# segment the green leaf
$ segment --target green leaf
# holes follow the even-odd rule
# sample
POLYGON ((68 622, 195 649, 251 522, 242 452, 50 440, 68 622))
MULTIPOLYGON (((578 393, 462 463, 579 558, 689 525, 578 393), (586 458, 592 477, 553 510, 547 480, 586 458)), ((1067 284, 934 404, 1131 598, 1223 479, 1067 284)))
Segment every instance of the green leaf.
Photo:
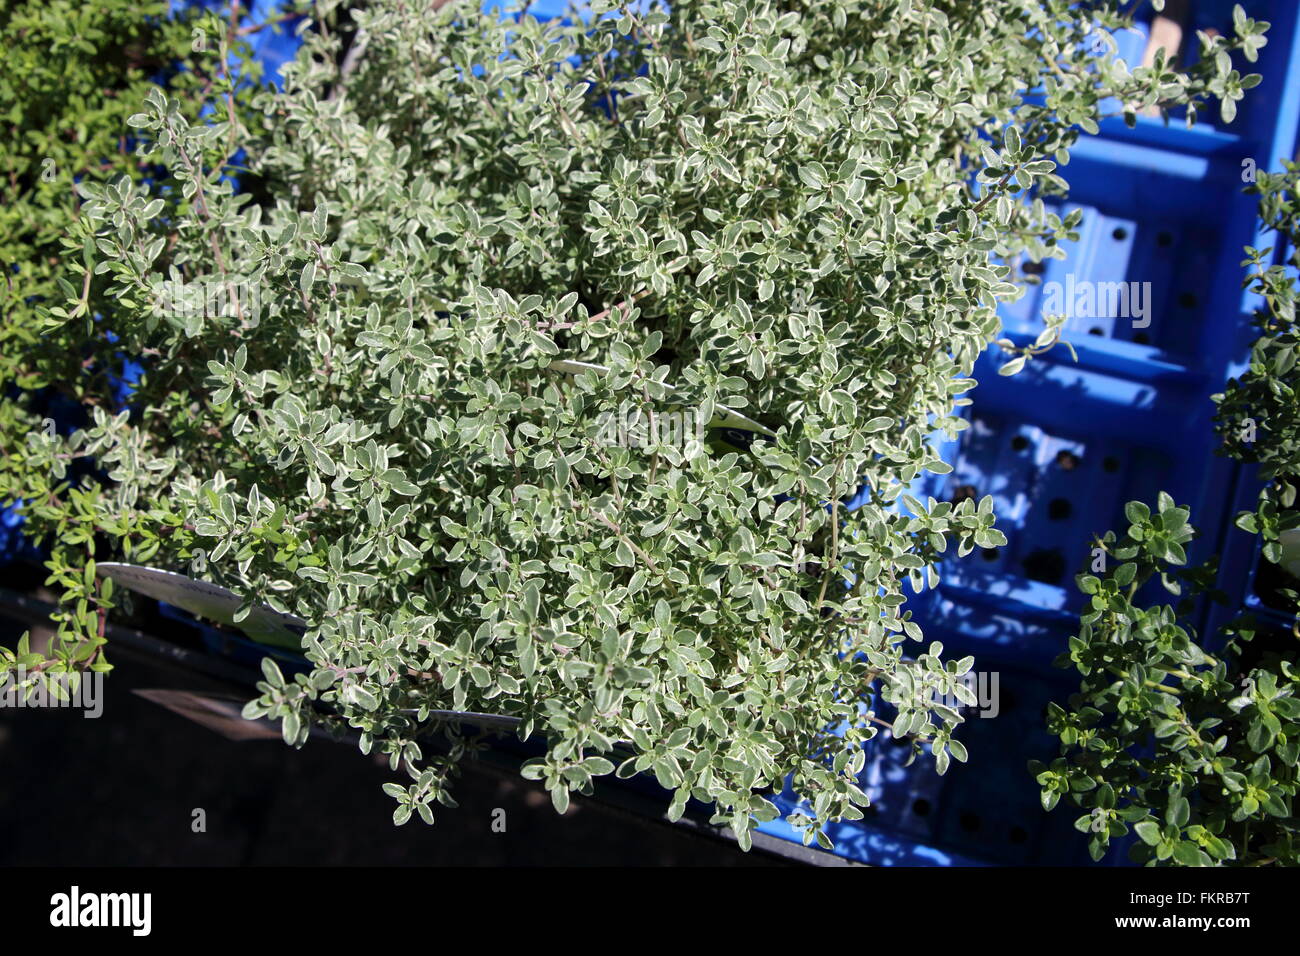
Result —
POLYGON ((1125 505, 1125 516, 1131 524, 1137 525, 1146 522, 1150 516, 1150 510, 1144 503, 1137 501, 1131 501, 1125 505))
POLYGON ((277 663, 273 658, 267 656, 262 658, 260 664, 262 672, 268 684, 273 688, 280 688, 284 686, 284 677, 277 663))
POLYGON ((562 785, 558 784, 551 787, 550 792, 553 804, 558 813, 563 814, 567 811, 569 804, 569 791, 562 785))
POLYGON ((1174 846, 1173 857, 1176 863, 1183 866, 1201 866, 1210 865, 1210 860, 1195 844, 1188 842, 1179 842, 1174 846))
POLYGON ((998 374, 1004 376, 1010 376, 1020 372, 1027 360, 1027 356, 1021 355, 1003 364, 998 370, 998 374))
POLYGON ((1160 827, 1154 820, 1145 820, 1134 825, 1134 830, 1142 841, 1149 846, 1155 846, 1160 842, 1161 838, 1160 827))

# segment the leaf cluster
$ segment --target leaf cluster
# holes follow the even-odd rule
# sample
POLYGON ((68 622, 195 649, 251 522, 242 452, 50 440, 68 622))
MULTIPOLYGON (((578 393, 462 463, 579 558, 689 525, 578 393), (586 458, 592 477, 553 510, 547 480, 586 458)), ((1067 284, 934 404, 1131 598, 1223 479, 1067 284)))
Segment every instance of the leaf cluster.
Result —
MULTIPOLYGON (((930 437, 958 434, 974 361, 998 333, 997 305, 1021 294, 1006 261, 1059 257, 1075 226, 1044 203, 1065 190, 1054 170, 1112 96, 1134 109, 1236 97, 1218 53, 1246 52, 1256 34, 1207 38, 1208 53, 1188 72, 1122 69, 1084 41, 1124 19, 1112 5, 1034 2, 681 0, 670 7, 597 2, 585 24, 380 0, 349 12, 324 2, 280 93, 261 95, 250 118, 195 123, 171 97, 152 92, 131 119, 142 160, 167 168, 175 184, 87 181, 68 247, 86 252, 71 274, 104 278, 122 349, 151 357, 129 421, 103 416, 56 453, 109 471, 83 519, 130 560, 180 566, 201 548, 212 575, 254 601, 304 617, 311 673, 290 683, 269 674, 249 715, 280 718, 287 741, 301 746, 313 726, 351 726, 411 781, 392 785, 398 823, 448 800, 447 781, 473 741, 444 712, 474 710, 518 718, 519 734, 547 741, 524 775, 544 782, 558 810, 606 774, 654 773, 679 817, 690 798, 710 803, 747 848, 754 823, 778 814, 768 796, 788 783, 804 802, 789 822, 826 846, 825 822, 861 818, 866 747, 883 725, 935 759, 939 772, 967 752, 954 738, 961 715, 915 692, 921 684, 950 695, 972 662, 945 661, 904 607, 908 593, 936 585, 940 556, 1002 545, 990 502, 918 500, 907 490, 924 471, 947 473, 930 437), (601 422, 670 415, 685 409, 712 423, 726 408, 757 420, 766 432, 617 445, 601 422), (266 195, 235 194, 219 173, 232 149, 243 149, 266 195), (213 309, 161 308, 177 285, 217 292, 213 309)), ((36 486, 41 526, 63 535, 69 485, 36 486)), ((84 327, 84 314, 60 304, 47 310, 50 330, 84 327)), ((28 477, 50 460, 25 457, 28 477)))

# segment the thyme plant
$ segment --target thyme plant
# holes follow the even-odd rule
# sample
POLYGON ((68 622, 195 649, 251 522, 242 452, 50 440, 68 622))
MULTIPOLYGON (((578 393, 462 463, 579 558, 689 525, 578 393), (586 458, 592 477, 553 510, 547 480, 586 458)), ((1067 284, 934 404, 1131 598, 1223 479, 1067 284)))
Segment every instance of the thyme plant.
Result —
POLYGON ((108 666, 102 655, 102 625, 112 594, 101 591, 92 567, 96 536, 115 527, 97 503, 99 484, 84 481, 93 466, 87 457, 62 446, 56 434, 88 421, 93 408, 119 412, 130 390, 137 359, 151 360, 148 346, 125 348, 114 332, 126 328, 131 318, 115 309, 104 269, 95 270, 96 241, 85 238, 73 252, 67 244, 80 210, 79 181, 154 181, 158 196, 149 211, 173 225, 189 206, 166 169, 135 151, 134 132, 126 123, 150 91, 165 83, 174 111, 189 122, 196 121, 214 93, 225 97, 223 112, 237 116, 253 92, 232 82, 236 70, 251 80, 256 70, 228 7, 170 9, 161 0, 98 0, 94 2, 6 0, 0 4, 0 114, 5 120, 0 166, 0 517, 23 504, 24 530, 47 546, 50 581, 64 597, 55 619, 57 638, 51 646, 32 648, 27 638, 16 649, 0 653, 0 668, 22 667, 30 677, 108 666), (82 264, 75 275, 67 267, 73 258, 82 264), (45 443, 34 457, 30 442, 45 443))
MULTIPOLYGON (((1214 651, 1201 647, 1189 622, 1198 595, 1213 595, 1214 564, 1186 570, 1185 544, 1193 538, 1188 512, 1162 493, 1155 513, 1139 501, 1126 506, 1129 527, 1121 539, 1108 532, 1102 542, 1112 560, 1105 575, 1080 575, 1078 585, 1090 598, 1078 633, 1059 662, 1081 673, 1080 691, 1064 706, 1049 704, 1048 727, 1061 741, 1062 756, 1048 764, 1032 763, 1046 810, 1066 796, 1085 812, 1075 825, 1089 835, 1090 853, 1099 860, 1115 837, 1136 831, 1131 857, 1139 863, 1184 865, 1300 865, 1300 833, 1294 813, 1300 750, 1300 673, 1290 650, 1251 646, 1261 628, 1253 615, 1240 616, 1214 637, 1214 651), (1140 588, 1156 579, 1181 602, 1146 606, 1140 588)), ((1288 162, 1283 173, 1261 175, 1253 190, 1261 195, 1261 218, 1286 244, 1287 260, 1273 263, 1270 249, 1248 249, 1246 286, 1264 298, 1249 370, 1214 397, 1226 455, 1257 465, 1265 482, 1254 509, 1236 517, 1239 528, 1260 535, 1262 558, 1272 564, 1284 563, 1283 535, 1300 524, 1295 506, 1296 484, 1300 477, 1298 389, 1295 268, 1300 267, 1300 165, 1288 162)), ((1286 587, 1280 591, 1294 614, 1300 611, 1300 595, 1286 587)), ((1282 638, 1290 645, 1295 628, 1282 638)))
MULTIPOLYGON (((305 618, 309 673, 287 680, 271 662, 247 716, 281 719, 285 740, 300 747, 312 725, 353 728, 403 776, 390 785, 398 824, 452 801, 448 782, 477 739, 436 711, 471 710, 517 717, 519 734, 546 742, 523 774, 544 782, 559 810, 604 774, 654 773, 679 817, 691 797, 711 804, 747 848, 753 824, 779 812, 765 794, 789 784, 805 801, 789 822, 825 845, 825 821, 861 818, 864 749, 884 724, 942 771, 966 752, 953 735, 961 718, 936 700, 960 692, 972 660, 945 661, 904 607, 908 592, 936 584, 938 557, 1001 544, 990 502, 919 500, 906 490, 923 471, 948 472, 926 439, 958 433, 974 360, 998 336, 997 304, 1020 294, 1015 262, 1060 256, 1077 223, 1045 203, 1065 190, 1054 171, 1082 131, 1096 132, 1103 100, 1116 96, 1127 114, 1218 99, 1225 119, 1253 79, 1233 69, 1234 53, 1252 60, 1267 27, 1239 17, 1235 37, 1206 36, 1198 63, 1184 74, 1164 61, 1132 71, 1111 58, 1108 31, 1127 22, 1112 4, 1030 0, 703 0, 625 5, 599 0, 569 23, 479 13, 477 4, 377 1, 351 10, 320 0, 303 49, 256 122, 195 124, 158 92, 131 118, 145 156, 171 170, 188 205, 164 223, 155 191, 135 183, 86 183, 68 271, 108 277, 122 346, 152 357, 131 415, 104 413, 59 448, 32 441, 10 456, 40 502, 32 519, 55 534, 72 506, 128 560, 181 568, 201 549, 210 575, 247 597, 305 618), (265 202, 232 193, 216 173, 236 143, 269 191, 265 202), (98 462, 112 481, 74 487, 48 474, 62 456, 98 462), (654 422, 685 410, 706 427, 668 442, 654 422), (611 442, 609 421, 649 421, 648 441, 611 442), (762 428, 720 427, 740 414, 762 428)), ((1009 375, 1056 339, 1056 317, 1034 348, 1005 347, 1009 375)), ((50 326, 87 328, 85 319, 56 306, 50 326)))

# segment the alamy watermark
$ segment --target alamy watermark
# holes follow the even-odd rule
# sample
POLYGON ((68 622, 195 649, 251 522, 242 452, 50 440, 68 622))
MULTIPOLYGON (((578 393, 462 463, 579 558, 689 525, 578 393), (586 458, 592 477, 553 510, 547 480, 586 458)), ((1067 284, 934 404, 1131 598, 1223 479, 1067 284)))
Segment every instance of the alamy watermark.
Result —
POLYGON ((261 295, 259 283, 246 277, 232 276, 225 277, 202 276, 185 279, 170 278, 159 283, 154 290, 152 307, 156 315, 180 324, 188 328, 205 319, 224 318, 239 320, 251 326, 258 324, 261 311, 261 295))
POLYGON ((968 711, 981 718, 995 718, 1000 713, 1000 672, 979 672, 971 671, 956 678, 954 682, 957 686, 946 692, 941 689, 940 678, 924 675, 917 684, 916 695, 921 703, 937 704, 958 712, 968 711))
POLYGON ((606 445, 644 449, 662 445, 684 449, 689 442, 703 442, 708 422, 698 409, 678 409, 653 414, 640 410, 633 410, 624 414, 602 413, 597 419, 600 427, 599 440, 606 445))
POLYGON ((1132 320, 1132 328, 1145 329, 1151 324, 1152 300, 1151 282, 1126 281, 1096 282, 1089 280, 1077 280, 1073 273, 1068 273, 1065 282, 1051 281, 1043 284, 1043 311, 1048 314, 1063 315, 1068 319, 1079 318, 1127 318, 1132 320))
POLYGON ((51 709, 56 708, 81 709, 85 718, 98 719, 103 713, 103 671, 92 671, 73 673, 30 673, 20 667, 0 675, 0 709, 51 709))
POLYGON ((129 928, 134 936, 149 936, 151 931, 152 894, 147 892, 115 893, 84 892, 74 884, 67 893, 55 893, 50 899, 50 926, 58 928, 101 928, 110 927, 129 928))

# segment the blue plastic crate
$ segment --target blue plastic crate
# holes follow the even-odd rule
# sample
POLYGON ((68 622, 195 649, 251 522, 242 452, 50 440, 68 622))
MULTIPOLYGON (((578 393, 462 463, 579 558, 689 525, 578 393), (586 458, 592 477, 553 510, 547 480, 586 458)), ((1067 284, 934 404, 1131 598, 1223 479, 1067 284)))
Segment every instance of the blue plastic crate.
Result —
MULTIPOLYGON (((1271 22, 1269 41, 1256 64, 1239 67, 1264 76, 1231 125, 1203 113, 1193 130, 1141 116, 1132 130, 1120 118, 1104 121, 1100 136, 1082 138, 1060 173, 1071 185, 1070 201, 1057 211, 1082 208, 1085 219, 1065 261, 1049 260, 1036 270, 1043 283, 1001 310, 1006 336, 1021 344, 1034 342, 1053 289, 1059 302, 1071 284, 1097 292, 1101 283, 1151 283, 1141 309, 1097 307, 1068 319, 1065 333, 1078 352, 1077 362, 1060 346, 1009 378, 996 375, 1004 356, 992 349, 977 364, 968 428, 957 441, 937 443, 953 474, 919 479, 911 493, 947 501, 990 494, 1008 546, 944 562, 940 586, 909 598, 907 607, 927 633, 952 655, 975 654, 977 669, 999 671, 1005 706, 998 718, 967 720, 959 734, 971 757, 939 779, 928 760, 904 769, 883 750, 874 751, 862 781, 878 806, 865 825, 833 827, 838 852, 865 862, 1074 864, 1088 860, 1070 806, 1045 814, 1026 762, 1056 756, 1056 740, 1046 733, 1042 708, 1077 688, 1076 674, 1050 666, 1076 628, 1080 599, 1072 580, 1089 562, 1092 535, 1125 526, 1121 506, 1130 499, 1152 500, 1160 489, 1189 505, 1201 535, 1190 553, 1193 561, 1224 552, 1222 585, 1237 606, 1260 604, 1249 592, 1252 536, 1229 532, 1232 516, 1258 492, 1251 472, 1215 455, 1212 394, 1246 365, 1256 298, 1241 292, 1243 246, 1276 245, 1256 224, 1256 198, 1243 194, 1243 160, 1271 170, 1293 155, 1300 112, 1300 6, 1288 0, 1244 2, 1248 15, 1271 22)), ((1230 34, 1232 2, 1194 2, 1184 38, 1209 27, 1230 34)), ((1120 55, 1133 66, 1142 58, 1152 13, 1145 3, 1139 29, 1115 36, 1120 55)), ((1203 628, 1217 612, 1206 605, 1194 623, 1203 628)), ((1123 863, 1125 846, 1117 846, 1106 861, 1123 863)), ((780 823, 762 827, 768 833, 790 835, 780 823)))
MULTIPOLYGON (((1230 504, 1223 515, 1219 585, 1229 595, 1245 594, 1244 607, 1258 616, 1265 623, 1289 632, 1295 624, 1294 615, 1269 606, 1262 597, 1267 587, 1261 578, 1271 573, 1286 581, 1285 586, 1300 592, 1300 580, 1293 580, 1281 569, 1272 568, 1263 558, 1261 552, 1262 541, 1258 536, 1241 530, 1235 524, 1236 514, 1254 510, 1262 487, 1255 465, 1246 465, 1237 470, 1230 496, 1230 504)), ((1295 249, 1268 236, 1262 236, 1257 246, 1273 245, 1272 262, 1283 265, 1294 283, 1300 283, 1300 274, 1290 261, 1295 249)), ((1205 631, 1212 633, 1235 616, 1235 604, 1225 607, 1215 606, 1210 608, 1205 631)), ((1257 297, 1247 297, 1252 306, 1263 308, 1257 297)), ((1300 141, 1295 154, 1300 158, 1300 141)))

